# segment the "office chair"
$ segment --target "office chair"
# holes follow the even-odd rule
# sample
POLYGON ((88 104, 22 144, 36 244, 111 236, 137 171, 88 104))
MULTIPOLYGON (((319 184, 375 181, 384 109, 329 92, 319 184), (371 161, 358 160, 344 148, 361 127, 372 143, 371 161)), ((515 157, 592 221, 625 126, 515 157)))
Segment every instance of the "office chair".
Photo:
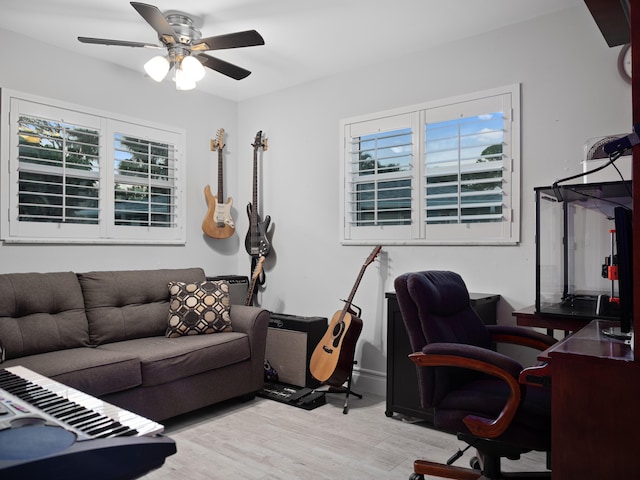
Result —
POLYGON ((422 271, 400 275, 394 283, 398 302, 412 348, 411 360, 417 365, 420 401, 423 408, 433 408, 433 422, 436 429, 456 434, 458 438, 477 450, 477 456, 472 459, 470 469, 451 465, 462 454, 461 450, 445 464, 416 459, 410 480, 423 480, 425 475, 458 479, 505 479, 515 477, 522 479, 552 478, 549 471, 511 474, 501 472, 500 458, 519 459, 521 454, 532 450, 549 452, 551 440, 550 389, 541 387, 520 385, 518 378, 523 368, 517 361, 494 350, 496 344, 503 342, 527 346, 543 351, 556 341, 551 337, 522 327, 510 326, 485 325, 473 309, 465 283, 457 273, 445 271, 422 271))

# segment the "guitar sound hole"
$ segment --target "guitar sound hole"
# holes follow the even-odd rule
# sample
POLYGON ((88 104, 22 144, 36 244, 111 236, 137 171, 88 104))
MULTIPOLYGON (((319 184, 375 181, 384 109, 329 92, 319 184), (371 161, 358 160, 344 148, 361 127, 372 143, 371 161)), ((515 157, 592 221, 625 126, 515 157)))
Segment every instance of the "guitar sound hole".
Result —
POLYGON ((340 335, 341 334, 344 327, 344 325, 343 323, 339 323, 335 325, 333 331, 333 336, 336 337, 340 335))

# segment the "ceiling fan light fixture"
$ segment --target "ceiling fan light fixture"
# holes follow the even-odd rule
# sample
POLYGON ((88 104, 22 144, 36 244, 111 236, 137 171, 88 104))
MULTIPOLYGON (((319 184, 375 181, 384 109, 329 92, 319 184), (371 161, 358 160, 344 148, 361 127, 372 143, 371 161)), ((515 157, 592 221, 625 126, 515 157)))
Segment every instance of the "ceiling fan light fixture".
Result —
POLYGON ((157 82, 161 82, 167 74, 170 68, 170 64, 166 57, 162 56, 155 56, 145 63, 144 68, 146 72, 151 78, 157 82))
POLYGON ((205 70, 203 66, 197 58, 190 56, 188 56, 182 59, 181 68, 184 73, 195 82, 199 81, 203 78, 205 74, 205 70))
POLYGON ((209 50, 220 50, 265 45, 264 38, 255 30, 247 30, 202 38, 199 28, 200 19, 197 26, 193 18, 182 12, 172 10, 164 13, 156 6, 132 1, 131 5, 156 32, 161 45, 132 41, 85 37, 77 37, 81 43, 147 48, 166 48, 167 56, 156 56, 145 63, 144 67, 147 75, 157 82, 161 82, 173 68, 176 72, 175 80, 177 90, 187 90, 195 88, 196 82, 203 78, 206 67, 235 80, 246 78, 251 72, 245 69, 215 57, 202 53, 209 50), (195 52, 196 58, 190 55, 195 52))
POLYGON ((192 78, 181 68, 177 68, 175 72, 175 79, 176 89, 184 91, 185 90, 193 90, 196 86, 196 81, 192 78))

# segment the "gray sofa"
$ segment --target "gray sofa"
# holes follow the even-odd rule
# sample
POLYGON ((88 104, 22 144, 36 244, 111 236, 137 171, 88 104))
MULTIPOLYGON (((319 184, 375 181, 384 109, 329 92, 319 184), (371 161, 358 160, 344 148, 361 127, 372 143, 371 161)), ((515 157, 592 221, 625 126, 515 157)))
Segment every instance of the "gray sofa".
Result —
POLYGON ((156 421, 162 420, 234 397, 252 398, 263 385, 263 370, 269 312, 257 307, 231 305, 230 315, 232 331, 199 335, 186 335, 171 339, 166 336, 170 297, 168 283, 174 281, 191 283, 206 281, 205 272, 200 268, 126 271, 31 273, 0 274, 0 341, 5 358, 0 368, 20 365, 55 380, 156 421))

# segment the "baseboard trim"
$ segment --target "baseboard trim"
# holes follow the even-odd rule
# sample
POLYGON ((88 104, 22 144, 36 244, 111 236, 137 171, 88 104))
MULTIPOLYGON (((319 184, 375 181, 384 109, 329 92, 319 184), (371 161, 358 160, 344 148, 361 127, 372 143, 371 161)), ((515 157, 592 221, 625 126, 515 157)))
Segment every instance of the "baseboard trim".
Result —
POLYGON ((382 372, 360 368, 354 368, 352 386, 352 390, 358 393, 370 393, 381 396, 386 396, 386 374, 382 372))

